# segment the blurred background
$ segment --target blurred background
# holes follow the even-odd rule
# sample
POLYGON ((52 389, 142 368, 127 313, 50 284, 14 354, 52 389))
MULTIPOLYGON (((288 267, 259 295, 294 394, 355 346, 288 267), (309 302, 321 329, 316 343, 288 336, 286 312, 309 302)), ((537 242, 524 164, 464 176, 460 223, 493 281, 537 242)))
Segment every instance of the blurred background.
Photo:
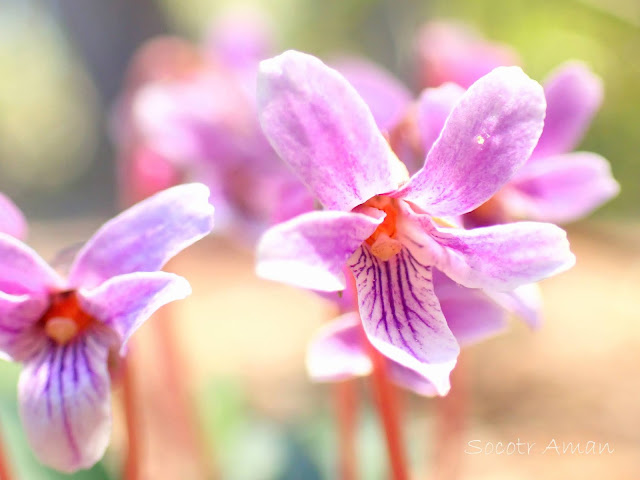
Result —
MULTIPOLYGON (((417 30, 425 21, 444 18, 464 21, 489 39, 512 46, 520 54, 525 71, 540 82, 555 66, 568 59, 582 59, 605 81, 605 100, 580 148, 599 153, 609 160, 622 193, 589 218, 567 228, 578 263, 573 270, 543 284, 546 319, 540 331, 532 333, 516 321, 508 333, 468 349, 473 396, 466 441, 505 442, 521 440, 546 446, 551 440, 608 443, 616 451, 600 455, 463 455, 463 479, 564 479, 571 474, 583 479, 640 479, 640 146, 639 116, 640 96, 640 3, 635 0, 423 0, 274 0, 249 2, 201 0, 111 0, 103 3, 74 0, 3 0, 0 6, 0 190, 14 199, 30 220, 30 243, 48 259, 60 249, 85 239, 117 209, 115 150, 110 141, 111 113, 133 53, 147 38, 172 32, 198 43, 218 16, 232 7, 258 8, 272 23, 278 51, 293 48, 324 57, 337 53, 360 54, 386 67, 407 84, 414 87, 413 44, 417 30)), ((208 239, 177 258, 171 268, 191 280, 195 295, 174 308, 174 331, 185 353, 183 368, 202 431, 198 433, 226 479, 250 480, 335 478, 336 447, 331 386, 310 384, 304 373, 304 349, 315 329, 333 314, 329 305, 310 295, 253 278, 253 255, 228 239, 208 239)), ((147 443, 143 452, 144 478, 197 478, 197 454, 174 439, 181 427, 171 420, 171 405, 163 405, 165 386, 157 366, 152 321, 143 328, 135 353, 140 392, 149 406, 142 416, 147 443)), ((27 448, 16 413, 15 386, 19 365, 0 364, 0 421, 18 478, 34 480, 63 477, 38 465, 27 448)), ((407 394, 403 398, 406 435, 416 478, 428 478, 434 454, 433 401, 407 394)), ((370 404, 368 383, 362 381, 359 448, 362 479, 385 479, 386 459, 379 424, 370 404)), ((114 441, 103 463, 72 478, 117 478, 123 443, 122 423, 117 410, 114 441)))

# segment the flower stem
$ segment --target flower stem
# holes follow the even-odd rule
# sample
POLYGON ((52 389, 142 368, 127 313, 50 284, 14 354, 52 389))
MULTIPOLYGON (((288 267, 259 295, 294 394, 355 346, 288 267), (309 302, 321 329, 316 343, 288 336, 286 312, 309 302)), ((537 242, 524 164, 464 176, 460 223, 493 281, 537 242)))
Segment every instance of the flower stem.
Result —
POLYGON ((0 440, 0 480, 10 480, 13 478, 7 461, 7 457, 5 453, 4 444, 1 437, 0 440))
POLYGON ((131 350, 122 367, 122 375, 123 397, 125 419, 127 434, 127 452, 124 464, 123 473, 124 480, 138 480, 140 476, 140 447, 141 443, 140 428, 137 402, 135 374, 132 361, 131 350))
POLYGON ((385 357, 367 341, 369 348, 369 354, 372 360, 373 366, 372 382, 373 386, 375 399, 385 432, 387 445, 393 480, 408 480, 408 472, 406 464, 406 458, 400 425, 400 420, 396 393, 395 388, 390 382, 385 357))
POLYGON ((436 399, 436 442, 434 476, 435 480, 455 480, 460 478, 464 445, 464 434, 466 430, 466 419, 469 407, 469 380, 467 374, 467 359, 466 355, 461 355, 456 366, 451 375, 451 391, 447 396, 436 399))
POLYGON ((170 403, 172 407, 174 419, 178 420, 177 425, 182 425, 182 431, 178 433, 184 440, 194 454, 203 478, 219 478, 211 452, 210 445, 204 441, 202 432, 199 426, 186 382, 188 367, 183 354, 179 347, 171 321, 175 310, 173 305, 169 304, 157 313, 156 326, 155 330, 157 336, 156 340, 162 355, 162 369, 165 373, 168 395, 172 397, 170 403))
POLYGON ((355 480, 357 476, 356 459, 356 427, 357 397, 356 386, 354 380, 347 380, 335 384, 336 407, 338 420, 338 444, 340 460, 339 467, 340 480, 355 480))

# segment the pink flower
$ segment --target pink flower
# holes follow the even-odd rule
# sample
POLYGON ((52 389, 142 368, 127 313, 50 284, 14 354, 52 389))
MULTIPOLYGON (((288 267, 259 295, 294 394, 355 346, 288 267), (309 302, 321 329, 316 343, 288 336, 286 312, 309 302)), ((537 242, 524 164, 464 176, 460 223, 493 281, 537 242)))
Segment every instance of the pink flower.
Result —
POLYGON ((0 234, 0 351, 4 356, 24 364, 19 383, 20 415, 30 444, 39 460, 49 466, 67 472, 89 467, 101 458, 108 444, 111 430, 110 385, 108 358, 113 353, 123 354, 128 338, 163 304, 187 297, 191 291, 187 281, 177 275, 160 271, 167 260, 211 231, 213 210, 208 201, 208 190, 204 185, 192 184, 172 188, 139 203, 103 225, 76 255, 65 280, 24 243, 6 234, 0 234))
POLYGON ((500 68, 475 83, 454 108, 442 132, 427 156, 424 167, 411 178, 380 132, 368 107, 345 78, 312 56, 290 51, 260 64, 258 102, 261 125, 272 146, 326 209, 304 214, 267 230, 259 242, 257 272, 261 276, 306 288, 325 291, 345 290, 343 267, 347 265, 356 279, 360 316, 369 341, 388 358, 428 379, 439 394, 449 391, 449 374, 455 363, 460 348, 445 319, 432 283, 434 267, 466 288, 484 288, 507 291, 565 270, 575 262, 563 231, 551 224, 525 222, 471 230, 456 228, 442 218, 457 217, 477 207, 499 190, 529 157, 542 131, 545 103, 542 88, 516 67, 500 68))

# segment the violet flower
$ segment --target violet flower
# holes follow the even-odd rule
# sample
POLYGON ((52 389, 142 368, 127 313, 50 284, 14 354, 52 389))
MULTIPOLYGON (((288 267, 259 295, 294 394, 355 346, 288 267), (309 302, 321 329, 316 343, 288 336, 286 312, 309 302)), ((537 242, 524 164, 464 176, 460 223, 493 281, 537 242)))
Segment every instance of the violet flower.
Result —
MULTIPOLYGON (((313 200, 299 182, 279 160, 262 133, 257 119, 255 93, 255 77, 259 60, 266 57, 271 42, 266 27, 254 18, 229 18, 214 27, 204 47, 190 46, 191 55, 197 60, 174 74, 140 83, 128 95, 128 107, 123 112, 138 141, 138 147, 129 158, 148 161, 162 159, 176 172, 176 181, 197 180, 209 186, 217 214, 216 229, 234 233, 236 237, 251 242, 269 225, 292 217, 302 212, 313 209, 313 200)), ((123 151, 127 152, 127 142, 121 142, 123 151)), ((184 56, 183 50, 174 48, 177 54, 184 56)))
POLYGON ((497 191, 529 157, 542 131, 545 103, 542 88, 516 67, 497 69, 472 86, 453 110, 442 133, 427 156, 424 168, 410 178, 378 129, 369 109, 353 88, 341 75, 310 55, 290 51, 260 64, 258 102, 262 129, 276 151, 327 210, 307 213, 269 229, 259 241, 257 272, 260 276, 307 288, 328 291, 344 290, 346 285, 342 268, 347 265, 355 277, 360 315, 368 339, 382 354, 427 378, 440 395, 449 390, 449 376, 460 350, 443 314, 433 286, 433 268, 437 268, 454 281, 468 288, 486 288, 507 291, 565 270, 575 263, 564 232, 555 225, 527 222, 468 230, 453 227, 441 218, 459 216, 479 206, 497 191))
MULTIPOLYGON (((486 203, 466 215, 465 222, 469 225, 489 225, 525 219, 563 223, 579 220, 619 193, 619 185, 612 176, 609 163, 600 155, 590 152, 571 152, 581 140, 602 100, 602 83, 584 64, 569 61, 553 72, 544 84, 547 109, 544 129, 539 141, 530 158, 502 189, 486 203)), ((435 89, 426 89, 418 103, 417 121, 423 144, 423 148, 427 151, 439 136, 451 111, 464 93, 464 89, 451 83, 435 89)))
POLYGON ((213 208, 208 202, 208 190, 204 185, 192 184, 171 188, 139 203, 103 225, 76 255, 66 279, 62 277, 29 247, 9 235, 0 235, 0 353, 24 365, 19 382, 19 410, 29 443, 40 462, 62 471, 70 472, 89 467, 101 458, 109 442, 111 423, 109 359, 111 354, 123 354, 129 337, 161 306, 189 295, 191 290, 187 280, 175 274, 159 271, 168 259, 212 231, 213 208))
POLYGON ((26 237, 27 229, 26 222, 23 215, 16 205, 6 196, 0 192, 0 233, 5 233, 19 239, 23 239, 26 237))
POLYGON ((419 31, 416 42, 418 73, 421 87, 435 87, 448 82, 455 83, 466 88, 497 67, 519 65, 519 59, 517 53, 508 46, 488 41, 468 26, 462 23, 443 21, 436 21, 425 24, 419 31))
MULTIPOLYGON (((342 315, 317 330, 307 350, 306 364, 308 373, 311 379, 317 382, 330 382, 346 380, 356 377, 369 375, 373 368, 366 339, 358 313, 347 309, 342 315)), ((475 343, 502 332, 507 326, 507 314, 504 308, 489 298, 481 289, 468 289, 457 284, 436 269, 432 272, 434 289, 447 324, 460 347, 475 343)), ((420 395, 431 396, 436 395, 437 391, 429 379, 393 360, 386 358, 390 379, 400 386, 420 395)), ((348 287, 345 292, 352 290, 348 287)))

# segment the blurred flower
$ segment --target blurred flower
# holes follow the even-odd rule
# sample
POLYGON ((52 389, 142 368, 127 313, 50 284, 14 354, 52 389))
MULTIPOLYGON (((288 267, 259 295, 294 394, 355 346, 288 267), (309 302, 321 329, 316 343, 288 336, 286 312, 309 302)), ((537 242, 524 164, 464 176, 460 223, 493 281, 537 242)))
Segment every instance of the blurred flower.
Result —
POLYGON ((14 203, 7 197, 4 194, 0 193, 0 233, 5 233, 19 239, 23 239, 26 237, 27 229, 26 222, 22 213, 14 203))
POLYGON ((142 50, 131 68, 132 80, 120 103, 116 119, 117 139, 121 149, 121 175, 125 192, 130 192, 136 197, 147 195, 150 191, 187 180, 201 181, 209 186, 217 212, 217 228, 237 230, 241 238, 253 240, 269 225, 313 208, 313 201, 304 188, 278 159, 261 132, 257 119, 255 100, 255 79, 258 63, 272 47, 268 28, 255 17, 236 17, 225 19, 213 28, 204 47, 198 48, 176 39, 156 40, 142 50))
MULTIPOLYGON (((600 155, 590 152, 570 152, 579 143, 602 99, 602 85, 600 79, 581 63, 569 62, 559 67, 544 84, 547 107, 544 130, 530 158, 502 189, 487 202, 465 216, 465 223, 472 226, 490 225, 524 219, 565 223, 574 221, 590 213, 617 194, 620 187, 612 176, 609 163, 600 155)), ((438 88, 425 90, 418 102, 417 124, 424 150, 428 151, 440 134, 451 111, 464 93, 464 89, 453 84, 447 84, 438 88)))
POLYGON ((39 460, 49 466, 67 472, 89 467, 100 459, 108 445, 111 428, 109 358, 114 353, 123 354, 129 337, 162 305, 189 296, 191 289, 185 278, 158 270, 173 256, 211 231, 213 210, 208 201, 208 190, 204 185, 193 184, 178 187, 162 192, 129 209, 105 224, 76 255, 67 278, 63 278, 28 246, 4 233, 0 235, 0 352, 9 359, 24 363, 19 383, 20 414, 30 444, 39 460))
POLYGON ((435 87, 447 82, 451 82, 467 88, 480 78, 499 66, 511 66, 520 64, 516 51, 507 46, 490 42, 484 39, 467 25, 461 23, 442 21, 436 21, 425 24, 419 32, 416 43, 419 83, 421 87, 435 87))
POLYGON ((437 268, 454 281, 468 288, 485 288, 507 291, 565 270, 574 263, 564 232, 554 225, 528 222, 471 230, 456 228, 442 217, 457 217, 477 207, 494 194, 529 157, 542 131, 545 103, 541 87, 515 67, 497 69, 474 84, 454 108, 439 138, 430 151, 424 167, 411 178, 379 130, 369 109, 353 88, 340 74, 310 55, 290 51, 262 63, 259 75, 259 112, 262 129, 276 151, 327 210, 303 214, 268 230, 258 243, 258 275, 306 288, 328 291, 344 290, 346 285, 342 269, 346 263, 356 280, 360 317, 369 340, 383 355, 428 379, 440 395, 449 390, 449 374, 454 366, 460 348, 444 317, 433 284, 433 268, 437 268))

